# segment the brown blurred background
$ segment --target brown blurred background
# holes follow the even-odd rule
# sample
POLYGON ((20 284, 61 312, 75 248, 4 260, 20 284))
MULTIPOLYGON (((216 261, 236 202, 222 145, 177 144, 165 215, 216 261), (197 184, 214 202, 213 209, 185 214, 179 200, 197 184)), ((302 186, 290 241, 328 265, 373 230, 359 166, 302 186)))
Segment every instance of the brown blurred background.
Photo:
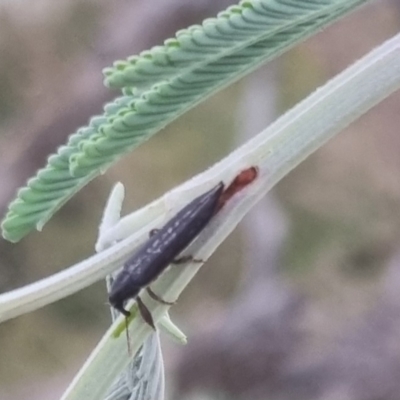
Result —
MULTIPOLYGON (((347 129, 286 177, 221 247, 182 296, 171 315, 189 336, 189 344, 184 349, 165 339, 164 346, 169 399, 242 399, 399 400, 400 392, 400 94, 393 95, 347 129)), ((110 188, 118 180, 126 184, 125 212, 130 212, 212 164, 337 73, 400 30, 400 1, 382 0, 369 4, 259 71, 197 107, 128 156, 80 192, 51 220, 42 233, 33 233, 16 245, 0 241, 0 292, 8 291, 56 272, 92 254, 98 222, 110 188)), ((102 86, 101 69, 122 58, 157 44, 178 30, 215 14, 232 3, 227 0, 162 0, 144 1, 44 0, 33 2, 4 2, 0 7, 0 203, 2 215, 14 193, 45 161, 47 156, 92 115, 101 113, 103 103, 117 95, 102 86)), ((0 399, 57 399, 111 322, 103 281, 77 294, 45 308, 0 325, 0 399)))

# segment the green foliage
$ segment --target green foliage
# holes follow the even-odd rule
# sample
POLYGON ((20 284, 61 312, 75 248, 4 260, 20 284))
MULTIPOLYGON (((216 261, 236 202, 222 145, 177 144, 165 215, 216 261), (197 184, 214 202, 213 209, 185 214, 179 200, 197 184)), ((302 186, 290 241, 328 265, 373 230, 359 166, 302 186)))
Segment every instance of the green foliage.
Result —
POLYGON ((113 68, 105 69, 106 83, 112 86, 123 87, 125 95, 104 107, 104 114, 91 119, 89 126, 80 129, 70 137, 67 144, 59 148, 57 154, 50 156, 47 165, 28 181, 27 186, 19 191, 17 198, 10 204, 8 213, 2 224, 3 236, 8 240, 15 242, 19 240, 35 227, 39 230, 63 204, 92 179, 103 172, 123 155, 135 148, 182 114, 214 93, 248 73, 265 61, 273 58, 367 0, 254 0, 245 1, 222 12, 215 18, 206 20, 201 26, 197 25, 179 32, 175 38, 167 40, 164 44, 125 61, 116 62, 113 68))
MULTIPOLYGON (((148 206, 119 220, 124 190, 118 184, 110 197, 101 226, 96 248, 100 253, 61 273, 14 291, 0 295, 0 320, 10 319, 55 301, 87 286, 118 268, 147 236, 149 231, 167 215, 172 215, 186 202, 213 181, 230 182, 242 167, 257 166, 259 175, 249 188, 211 221, 209 227, 185 250, 195 259, 207 260, 219 245, 232 231, 241 219, 280 179, 333 136, 376 104, 400 88, 400 35, 396 35, 351 66, 289 111, 254 138, 204 173, 148 206)), ((134 61, 120 62, 106 72, 109 78, 117 76, 124 82, 124 96, 105 107, 104 115, 92 119, 89 126, 70 137, 68 144, 60 148, 57 154, 49 157, 49 166, 32 179, 13 204, 3 227, 8 238, 16 241, 35 226, 40 228, 56 209, 81 187, 122 155, 156 132, 183 112, 209 95, 253 69, 263 61, 275 56, 328 23, 364 1, 290 1, 253 1, 229 9, 217 18, 228 18, 241 33, 246 7, 282 5, 281 9, 270 7, 271 19, 278 15, 281 22, 287 5, 298 7, 303 18, 292 18, 281 27, 272 29, 269 37, 259 36, 246 44, 241 43, 237 49, 219 48, 220 58, 210 51, 206 58, 198 59, 193 54, 193 60, 175 73, 168 69, 141 86, 136 86, 129 76, 137 78, 134 72, 137 64, 151 66, 157 58, 163 60, 161 47, 157 48, 157 57, 152 55, 155 50, 143 53, 134 61), (137 63, 139 59, 150 64, 137 63)), ((62 400, 92 400, 102 398, 110 387, 109 400, 120 394, 122 373, 130 361, 127 355, 125 337, 121 334, 125 326, 124 317, 119 317, 110 328, 63 395, 62 400)), ((152 289, 163 299, 176 300, 200 267, 200 263, 194 263, 188 268, 170 268, 152 284, 152 289)), ((132 354, 136 353, 153 330, 138 317, 136 305, 132 301, 127 307, 135 312, 128 324, 132 354)), ((184 335, 165 319, 168 305, 152 301, 145 290, 141 295, 157 324, 181 341, 185 340, 184 335)), ((183 44, 176 38, 166 44, 165 51, 183 51, 183 44)), ((149 382, 142 373, 149 365, 144 363, 138 382, 144 386, 149 382)), ((130 366, 139 359, 150 360, 149 354, 140 353, 130 366)), ((185 45, 192 40, 189 29, 185 31, 185 45)), ((154 365, 161 367, 162 361, 154 356, 154 365)), ((135 399, 140 389, 135 392, 129 391, 135 399)), ((156 381, 155 374, 151 373, 148 378, 156 381)))

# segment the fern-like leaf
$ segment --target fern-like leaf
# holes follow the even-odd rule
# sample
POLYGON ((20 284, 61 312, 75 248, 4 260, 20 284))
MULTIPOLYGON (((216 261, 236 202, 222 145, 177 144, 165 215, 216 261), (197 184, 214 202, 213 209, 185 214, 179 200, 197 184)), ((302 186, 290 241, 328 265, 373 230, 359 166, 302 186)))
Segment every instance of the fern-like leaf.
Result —
POLYGON ((198 26, 186 30, 171 41, 167 41, 162 51, 158 48, 141 54, 131 67, 123 63, 117 63, 116 67, 121 73, 108 72, 110 82, 132 79, 126 83, 135 86, 146 64, 154 73, 146 81, 144 87, 149 86, 148 90, 133 92, 130 86, 124 89, 125 95, 106 107, 104 115, 92 119, 90 125, 71 136, 66 146, 61 147, 57 153, 49 158, 47 165, 18 192, 17 199, 12 202, 2 226, 3 237, 14 242, 19 240, 35 227, 39 230, 60 207, 81 188, 125 154, 135 148, 182 114, 219 90, 253 70, 266 60, 271 59, 367 0, 254 0, 246 1, 219 14, 217 18, 198 26), (176 60, 188 58, 181 72, 179 64, 173 72, 169 67, 164 70, 159 66, 163 56, 172 52, 176 60), (222 44, 223 33, 217 37, 215 48, 210 44, 214 37, 209 33, 211 21, 214 28, 222 32, 224 25, 232 37, 228 51, 222 44), (207 38, 207 46, 200 46, 195 37, 207 38), (206 55, 199 58, 202 47, 206 55), (265 23, 263 32, 261 20, 265 23))

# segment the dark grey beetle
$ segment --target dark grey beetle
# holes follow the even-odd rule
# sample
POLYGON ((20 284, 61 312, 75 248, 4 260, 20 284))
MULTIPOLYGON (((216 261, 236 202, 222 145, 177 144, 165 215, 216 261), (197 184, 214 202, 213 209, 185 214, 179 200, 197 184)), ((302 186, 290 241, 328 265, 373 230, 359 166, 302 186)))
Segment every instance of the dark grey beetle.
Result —
MULTIPOLYGON (((145 244, 125 263, 121 272, 116 278, 112 285, 109 297, 110 304, 119 311, 126 316, 130 316, 130 312, 123 307, 126 300, 136 298, 140 313, 146 322, 154 328, 153 320, 149 311, 138 296, 139 291, 147 286, 153 281, 166 269, 169 264, 189 261, 190 257, 175 259, 200 233, 219 209, 220 205, 219 201, 225 185, 221 182, 212 189, 196 198, 175 215, 165 226, 155 232, 145 244)), ((171 304, 162 300, 148 288, 149 295, 162 303, 171 304)))

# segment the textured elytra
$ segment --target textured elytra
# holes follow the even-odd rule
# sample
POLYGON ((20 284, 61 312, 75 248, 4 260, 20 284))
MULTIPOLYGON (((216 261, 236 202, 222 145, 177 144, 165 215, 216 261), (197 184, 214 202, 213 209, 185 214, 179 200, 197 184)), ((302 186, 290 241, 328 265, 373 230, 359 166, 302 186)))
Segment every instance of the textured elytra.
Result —
POLYGON ((123 306, 125 301, 131 298, 135 298, 141 289, 147 286, 158 277, 175 258, 193 241, 209 222, 218 209, 219 200, 224 188, 223 183, 220 183, 212 189, 194 199, 180 211, 148 240, 125 264, 120 274, 116 277, 111 289, 109 298, 110 304, 125 315, 129 315, 129 313, 123 306))

